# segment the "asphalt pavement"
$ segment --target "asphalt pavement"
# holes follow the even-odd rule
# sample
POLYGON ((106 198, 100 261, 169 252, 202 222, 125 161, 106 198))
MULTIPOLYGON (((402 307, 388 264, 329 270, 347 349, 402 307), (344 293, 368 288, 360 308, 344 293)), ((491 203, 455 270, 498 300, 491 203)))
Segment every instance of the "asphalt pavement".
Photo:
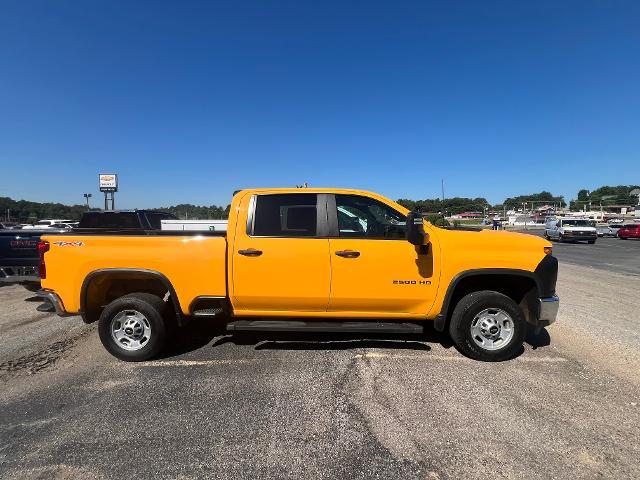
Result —
MULTIPOLYGON (((0 479, 72 479, 321 478, 382 479, 537 478, 541 479, 640 478, 640 331, 638 327, 639 277, 561 262, 558 290, 562 303, 558 322, 537 335, 531 331, 523 352, 513 360, 492 365, 464 358, 444 336, 432 331, 424 336, 372 338, 337 335, 227 335, 205 322, 198 322, 175 339, 174 349, 155 361, 134 364, 117 361, 100 346, 95 325, 85 325, 78 317, 61 318, 36 311, 31 293, 17 286, 0 287, 0 479)), ((559 245, 560 254, 574 245, 559 245)))
MULTIPOLYGON (((591 245, 585 242, 565 243, 553 242, 554 254, 560 261, 583 266, 634 275, 640 275, 640 240, 631 239, 623 240, 613 237, 599 237, 595 244, 591 245)), ((520 231, 526 233, 542 236, 542 231, 520 231)))

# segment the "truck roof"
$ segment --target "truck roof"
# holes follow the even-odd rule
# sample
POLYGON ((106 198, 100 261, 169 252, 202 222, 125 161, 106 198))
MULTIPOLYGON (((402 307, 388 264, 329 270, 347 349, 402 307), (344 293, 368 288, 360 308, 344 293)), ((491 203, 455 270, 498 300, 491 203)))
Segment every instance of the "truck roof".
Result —
MULTIPOLYGON (((261 188, 244 189, 237 192, 236 195, 247 194, 265 194, 308 193, 315 194, 322 193, 352 195, 362 195, 371 197, 381 201, 383 203, 387 203, 391 200, 377 193, 370 191, 358 189, 339 188, 319 187, 321 188, 309 187, 299 188, 295 187, 275 188, 263 187, 261 188)), ((395 207, 406 214, 410 211, 396 202, 392 201, 395 207)))

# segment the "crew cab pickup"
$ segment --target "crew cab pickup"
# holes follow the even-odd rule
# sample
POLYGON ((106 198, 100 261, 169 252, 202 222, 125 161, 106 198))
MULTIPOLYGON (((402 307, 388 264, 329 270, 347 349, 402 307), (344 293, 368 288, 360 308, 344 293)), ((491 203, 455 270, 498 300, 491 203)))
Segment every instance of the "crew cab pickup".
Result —
POLYGON ((155 357, 168 342, 173 324, 183 325, 192 317, 207 317, 230 330, 289 330, 361 332, 420 332, 428 322, 439 331, 448 331, 459 350, 472 358, 489 361, 509 359, 521 348, 528 324, 541 328, 555 321, 559 303, 555 290, 558 264, 547 241, 535 236, 498 231, 459 231, 435 227, 404 207, 375 193, 357 190, 309 189, 257 189, 237 191, 232 200, 227 232, 192 232, 153 231, 138 235, 100 234, 46 235, 41 245, 43 278, 41 295, 53 303, 58 314, 80 314, 85 322, 99 321, 99 336, 106 349, 121 360, 138 361, 155 357))

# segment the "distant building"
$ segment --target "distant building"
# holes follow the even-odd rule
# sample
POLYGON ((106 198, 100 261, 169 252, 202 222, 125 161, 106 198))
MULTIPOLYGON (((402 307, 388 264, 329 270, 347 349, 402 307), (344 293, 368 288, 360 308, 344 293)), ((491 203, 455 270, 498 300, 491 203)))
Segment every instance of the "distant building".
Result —
POLYGON ((449 218, 456 219, 470 219, 483 218, 483 213, 481 212, 464 212, 454 215, 453 215, 449 218))

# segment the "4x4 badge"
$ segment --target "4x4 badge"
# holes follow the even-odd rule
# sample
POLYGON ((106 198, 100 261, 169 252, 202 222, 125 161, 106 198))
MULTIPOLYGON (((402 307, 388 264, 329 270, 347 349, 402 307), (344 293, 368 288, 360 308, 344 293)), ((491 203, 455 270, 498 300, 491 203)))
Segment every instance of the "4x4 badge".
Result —
POLYGON ((69 246, 80 247, 84 245, 85 244, 81 241, 74 242, 56 241, 58 242, 53 242, 55 246, 56 245, 62 247, 69 246))

